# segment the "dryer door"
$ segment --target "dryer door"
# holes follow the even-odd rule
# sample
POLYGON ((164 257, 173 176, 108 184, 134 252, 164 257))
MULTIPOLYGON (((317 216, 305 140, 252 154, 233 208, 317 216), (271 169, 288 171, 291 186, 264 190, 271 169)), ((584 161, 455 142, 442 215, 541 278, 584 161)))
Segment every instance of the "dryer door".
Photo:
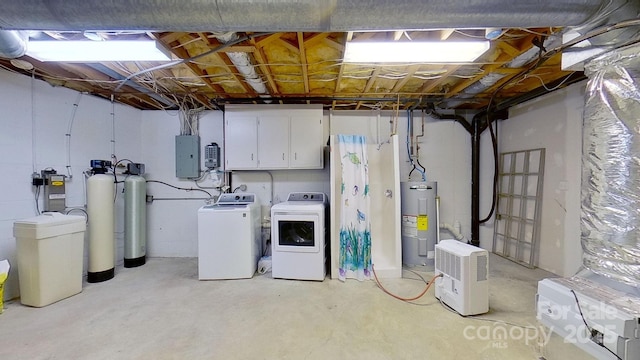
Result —
POLYGON ((318 252, 323 234, 323 230, 319 224, 319 216, 316 214, 275 213, 272 219, 274 229, 273 239, 274 247, 274 251, 305 252, 318 252))

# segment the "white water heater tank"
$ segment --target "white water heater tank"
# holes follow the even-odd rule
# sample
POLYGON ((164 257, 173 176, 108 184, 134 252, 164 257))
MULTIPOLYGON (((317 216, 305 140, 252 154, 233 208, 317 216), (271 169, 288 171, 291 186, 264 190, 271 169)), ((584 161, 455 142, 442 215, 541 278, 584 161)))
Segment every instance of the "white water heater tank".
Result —
POLYGON ((105 174, 94 174, 87 181, 87 210, 89 226, 89 261, 87 281, 93 283, 105 281, 114 277, 115 260, 114 203, 115 188, 114 185, 114 176, 105 174))

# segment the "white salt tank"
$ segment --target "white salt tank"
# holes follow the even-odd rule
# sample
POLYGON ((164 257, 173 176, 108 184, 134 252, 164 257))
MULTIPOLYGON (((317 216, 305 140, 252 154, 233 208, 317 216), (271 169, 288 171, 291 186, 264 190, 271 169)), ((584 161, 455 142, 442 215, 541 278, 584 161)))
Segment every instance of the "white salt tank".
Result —
POLYGON ((65 215, 55 212, 50 212, 33 218, 16 221, 13 230, 16 241, 16 246, 21 300, 21 304, 37 307, 42 307, 82 292, 82 265, 84 242, 85 218, 81 216, 65 215))

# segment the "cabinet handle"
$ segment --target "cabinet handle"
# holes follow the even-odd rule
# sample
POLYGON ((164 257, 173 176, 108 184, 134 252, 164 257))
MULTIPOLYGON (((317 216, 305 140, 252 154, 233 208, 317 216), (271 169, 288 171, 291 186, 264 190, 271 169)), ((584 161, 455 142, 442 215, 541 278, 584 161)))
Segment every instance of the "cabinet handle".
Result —
POLYGON ((252 152, 251 156, 251 160, 254 160, 254 156, 252 152))
POLYGON ((297 153, 298 152, 294 153, 294 160, 297 160, 297 153))
POLYGON ((285 154, 283 152, 282 156, 282 160, 286 159, 285 158, 285 154))

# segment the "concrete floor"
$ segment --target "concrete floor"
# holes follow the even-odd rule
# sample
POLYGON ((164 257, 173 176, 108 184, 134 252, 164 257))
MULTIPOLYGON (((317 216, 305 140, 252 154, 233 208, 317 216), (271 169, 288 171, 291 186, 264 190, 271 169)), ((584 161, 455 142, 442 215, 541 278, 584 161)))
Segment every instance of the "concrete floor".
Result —
MULTIPOLYGON (((0 315, 0 359, 242 359, 549 359, 590 358, 587 354, 555 335, 547 342, 538 339, 544 335, 535 318, 534 299, 538 280, 552 275, 540 270, 530 270, 493 255, 490 260, 490 313, 477 317, 534 327, 527 330, 500 323, 462 317, 447 310, 434 298, 432 289, 414 304, 404 303, 385 294, 371 281, 364 282, 328 280, 317 282, 274 280, 269 274, 246 280, 197 281, 197 258, 153 258, 144 266, 132 269, 118 268, 115 279, 99 284, 85 284, 82 293, 43 308, 29 308, 16 301, 7 304, 4 314, 0 315), (496 337, 503 329, 509 334, 505 340, 496 337)), ((407 297, 420 293, 425 285, 414 273, 405 270, 403 279, 384 279, 383 283, 389 290, 407 297)))

